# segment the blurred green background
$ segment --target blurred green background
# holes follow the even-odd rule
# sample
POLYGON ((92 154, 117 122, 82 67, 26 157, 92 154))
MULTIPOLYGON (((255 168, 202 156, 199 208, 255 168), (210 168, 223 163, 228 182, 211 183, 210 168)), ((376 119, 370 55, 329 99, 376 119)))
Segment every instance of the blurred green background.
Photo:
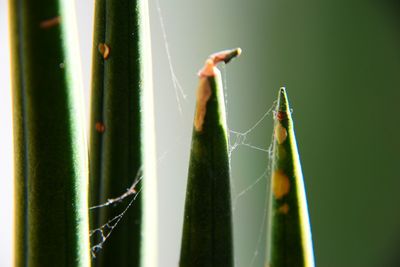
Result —
MULTIPOLYGON (((400 125, 396 123, 400 96, 400 2, 393 0, 318 1, 314 0, 296 1, 283 0, 215 1, 154 0, 150 1, 156 115, 159 185, 159 247, 160 255, 159 266, 177 266, 179 251, 193 115, 197 82, 196 74, 209 54, 224 49, 240 46, 243 50, 242 56, 222 69, 225 78, 229 129, 244 132, 253 126, 273 104, 280 86, 286 86, 291 104, 305 180, 312 226, 316 265, 322 267, 355 267, 400 266, 398 247, 400 243, 400 174, 398 170, 400 156, 400 125), (171 70, 179 80, 187 99, 180 97, 183 113, 179 112, 171 70)), ((234 213, 236 267, 262 267, 265 251, 265 196, 269 178, 257 179, 268 167, 268 153, 239 145, 232 153, 232 173, 233 197, 236 202, 234 213)), ((76 1, 81 47, 83 74, 87 102, 90 79, 91 34, 93 0, 87 1, 76 1)), ((8 75, 1 77, 1 147, 10 147, 11 138, 2 134, 10 132, 9 116, 8 75)), ((272 113, 248 134, 246 141, 259 148, 268 149, 272 132, 272 113)), ((4 238, 0 244, 6 257, 0 257, 0 266, 8 266, 11 220, 10 199, 1 198, 4 238)), ((11 154, 9 149, 1 152, 1 190, 11 190, 9 169, 11 154)), ((1 41, 6 40, 6 0, 0 0, 1 28, 1 41)), ((7 73, 8 49, 1 49, 2 74, 7 73)))

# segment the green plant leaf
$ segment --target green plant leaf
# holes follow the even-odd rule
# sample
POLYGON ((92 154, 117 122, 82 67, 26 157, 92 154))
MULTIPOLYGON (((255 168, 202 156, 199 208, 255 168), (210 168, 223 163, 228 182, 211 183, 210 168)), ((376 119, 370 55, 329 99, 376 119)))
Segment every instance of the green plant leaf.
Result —
POLYGON ((26 266, 41 267, 46 266, 85 267, 90 265, 89 254, 87 186, 88 179, 87 166, 87 152, 84 133, 83 110, 80 105, 83 101, 80 73, 78 45, 75 30, 73 1, 65 0, 40 0, 36 1, 20 0, 9 1, 11 47, 14 142, 15 184, 15 213, 14 262, 15 266, 26 266))
POLYGON ((280 88, 279 93, 277 107, 275 113, 275 120, 273 144, 272 166, 269 218, 267 253, 267 261, 266 266, 273 267, 310 267, 314 266, 314 260, 309 219, 303 177, 297 147, 289 104, 286 93, 285 88, 280 88))
MULTIPOLYGON (((122 0, 114 1, 98 0, 95 4, 95 22, 94 27, 92 89, 90 135, 90 205, 95 206, 123 195, 131 185, 136 185, 131 190, 140 193, 113 230, 106 242, 102 243, 101 235, 94 233, 92 240, 92 246, 101 243, 102 248, 92 262, 93 266, 157 266, 157 223, 155 171, 156 167, 152 84, 148 8, 146 0, 122 0)), ((130 198, 119 204, 92 210, 90 214, 91 230, 98 228, 122 213, 135 193, 130 198)), ((103 234, 107 235, 111 229, 106 227, 103 234)))
POLYGON ((232 212, 231 208, 230 173, 226 119, 222 84, 220 71, 214 66, 221 61, 227 62, 240 54, 241 49, 235 49, 213 54, 206 62, 205 66, 199 73, 200 79, 197 91, 197 101, 194 122, 187 190, 181 251, 180 262, 180 267, 211 266, 233 266, 232 212))

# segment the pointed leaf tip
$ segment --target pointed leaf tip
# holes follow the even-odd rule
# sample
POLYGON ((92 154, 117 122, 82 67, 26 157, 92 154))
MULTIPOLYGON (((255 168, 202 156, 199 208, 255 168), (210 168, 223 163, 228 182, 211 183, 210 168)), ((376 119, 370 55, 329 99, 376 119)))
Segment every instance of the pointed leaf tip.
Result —
POLYGON ((272 153, 270 188, 270 205, 268 229, 267 244, 267 254, 265 266, 285 267, 289 266, 304 267, 315 267, 310 224, 303 178, 291 115, 290 108, 285 87, 280 87, 278 94, 278 98, 274 115, 275 122, 274 129, 274 137, 272 153))
POLYGON ((276 111, 279 112, 283 112, 287 114, 288 116, 289 112, 289 104, 286 92, 286 88, 284 87, 282 87, 279 89, 278 100, 276 111))

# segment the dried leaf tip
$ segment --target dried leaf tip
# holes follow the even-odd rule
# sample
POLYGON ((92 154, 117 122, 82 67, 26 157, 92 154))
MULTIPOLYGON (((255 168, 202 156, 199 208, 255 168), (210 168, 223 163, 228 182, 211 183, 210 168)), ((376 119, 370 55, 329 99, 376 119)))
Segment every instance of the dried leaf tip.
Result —
POLYGON ((225 50, 213 54, 208 58, 212 59, 215 65, 220 62, 222 61, 226 64, 230 62, 233 58, 240 56, 240 55, 242 52, 241 48, 237 48, 235 49, 225 50))
POLYGON ((214 69, 216 65, 220 62, 224 62, 225 64, 229 63, 232 59, 239 56, 242 52, 241 48, 236 48, 234 49, 226 50, 215 53, 209 56, 209 57, 206 61, 204 67, 200 70, 198 74, 200 77, 204 77, 215 76, 215 72, 214 69))

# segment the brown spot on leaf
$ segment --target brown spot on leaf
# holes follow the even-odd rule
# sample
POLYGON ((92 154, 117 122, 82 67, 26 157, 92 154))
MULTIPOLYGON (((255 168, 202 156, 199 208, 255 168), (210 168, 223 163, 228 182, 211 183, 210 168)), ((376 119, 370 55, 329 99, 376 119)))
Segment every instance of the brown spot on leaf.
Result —
POLYGON ((282 111, 277 111, 275 116, 278 121, 281 121, 288 118, 287 113, 282 111))
POLYGON ((56 17, 42 21, 40 24, 40 28, 45 29, 51 28, 55 26, 60 24, 61 20, 61 18, 62 17, 58 16, 56 17))
POLYGON ((284 215, 288 214, 289 210, 289 205, 286 203, 285 203, 278 208, 278 212, 282 214, 286 214, 284 215))
POLYGON ((273 172, 272 177, 272 187, 273 193, 276 199, 280 199, 289 193, 290 189, 290 181, 287 175, 281 170, 277 170, 273 172))
POLYGON ((105 43, 100 43, 98 46, 98 50, 105 60, 108 59, 110 52, 110 47, 105 43))
POLYGON ((197 94, 197 100, 195 116, 194 121, 194 126, 196 131, 202 131, 207 107, 207 103, 210 98, 212 93, 208 79, 209 78, 200 78, 199 87, 198 85, 197 94))
POLYGON ((105 131, 105 125, 103 123, 99 122, 98 121, 95 125, 95 128, 97 132, 102 133, 105 131))

